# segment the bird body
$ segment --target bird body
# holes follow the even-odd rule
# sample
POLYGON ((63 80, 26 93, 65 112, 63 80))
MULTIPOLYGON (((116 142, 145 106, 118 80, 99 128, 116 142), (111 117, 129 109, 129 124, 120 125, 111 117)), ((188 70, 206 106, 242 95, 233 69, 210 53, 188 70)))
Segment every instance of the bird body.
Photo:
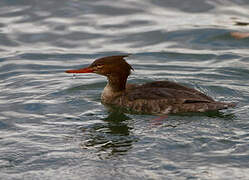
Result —
POLYGON ((134 112, 159 115, 166 114, 178 113, 195 112, 202 112, 213 111, 234 107, 234 104, 232 103, 219 102, 197 90, 185 86, 174 82, 168 81, 159 81, 151 82, 139 85, 126 83, 128 77, 133 69, 125 60, 126 55, 122 56, 112 56, 101 58, 96 60, 88 67, 76 70, 69 70, 65 72, 70 73, 94 73, 106 76, 108 80, 108 82, 101 95, 101 100, 103 104, 112 105, 130 110, 134 112))

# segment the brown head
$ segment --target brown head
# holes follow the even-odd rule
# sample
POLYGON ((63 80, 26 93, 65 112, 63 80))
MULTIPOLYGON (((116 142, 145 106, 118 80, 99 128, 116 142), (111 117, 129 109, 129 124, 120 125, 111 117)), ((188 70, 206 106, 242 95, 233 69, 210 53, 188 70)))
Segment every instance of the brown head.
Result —
POLYGON ((129 55, 121 55, 119 56, 111 56, 105 57, 95 60, 92 64, 87 67, 81 69, 71 70, 67 70, 66 73, 94 73, 106 76, 122 74, 123 76, 127 76, 130 75, 130 70, 134 70, 133 69, 125 60, 124 57, 126 57, 129 55))
POLYGON ((124 57, 126 57, 129 55, 120 55, 118 56, 111 56, 105 57, 95 60, 92 64, 87 67, 80 69, 72 70, 68 70, 65 72, 70 73, 94 73, 102 75, 107 76, 109 80, 109 83, 117 85, 121 86, 116 89, 123 89, 125 86, 126 80, 129 75, 130 75, 130 71, 134 69, 125 61, 124 57))

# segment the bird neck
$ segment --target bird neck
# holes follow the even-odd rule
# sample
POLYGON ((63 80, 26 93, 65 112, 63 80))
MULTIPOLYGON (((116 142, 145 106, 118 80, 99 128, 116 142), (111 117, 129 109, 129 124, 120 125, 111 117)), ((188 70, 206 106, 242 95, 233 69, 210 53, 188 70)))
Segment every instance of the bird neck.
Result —
POLYGON ((108 82, 107 86, 109 86, 112 90, 113 92, 117 92, 124 91, 126 86, 126 83, 128 76, 118 75, 111 75, 109 76, 108 77, 108 82))
POLYGON ((122 94, 125 90, 127 78, 129 76, 108 76, 108 82, 102 93, 101 98, 103 102, 109 103, 118 96, 122 94))

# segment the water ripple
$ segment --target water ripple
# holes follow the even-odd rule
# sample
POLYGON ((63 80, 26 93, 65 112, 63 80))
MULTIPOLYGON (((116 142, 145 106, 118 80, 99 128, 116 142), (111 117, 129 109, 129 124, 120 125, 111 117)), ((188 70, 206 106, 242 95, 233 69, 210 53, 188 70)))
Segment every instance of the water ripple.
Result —
POLYGON ((193 0, 186 2, 175 0, 137 1, 133 0, 101 1, 79 0, 43 1, 5 1, 0 2, 0 144, 0 176, 4 179, 83 179, 138 179, 248 179, 248 106, 249 101, 248 80, 249 67, 248 62, 248 38, 238 40, 231 36, 230 32, 248 32, 248 0, 203 1, 193 0), (222 111, 218 113, 173 115, 155 123, 155 116, 127 114, 120 112, 111 113, 100 102, 100 94, 106 82, 105 78, 93 74, 69 75, 63 72, 68 69, 84 67, 99 57, 131 53, 127 60, 135 69, 128 81, 132 83, 142 83, 155 80, 171 80, 197 89, 219 100, 239 103, 236 108, 222 111))

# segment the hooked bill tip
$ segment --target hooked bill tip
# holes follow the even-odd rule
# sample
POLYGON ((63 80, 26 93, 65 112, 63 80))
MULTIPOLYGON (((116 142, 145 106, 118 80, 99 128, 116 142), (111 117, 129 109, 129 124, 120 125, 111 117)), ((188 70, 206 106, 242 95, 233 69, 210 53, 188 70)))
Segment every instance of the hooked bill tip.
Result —
POLYGON ((76 73, 75 70, 67 70, 64 72, 69 73, 76 73))

